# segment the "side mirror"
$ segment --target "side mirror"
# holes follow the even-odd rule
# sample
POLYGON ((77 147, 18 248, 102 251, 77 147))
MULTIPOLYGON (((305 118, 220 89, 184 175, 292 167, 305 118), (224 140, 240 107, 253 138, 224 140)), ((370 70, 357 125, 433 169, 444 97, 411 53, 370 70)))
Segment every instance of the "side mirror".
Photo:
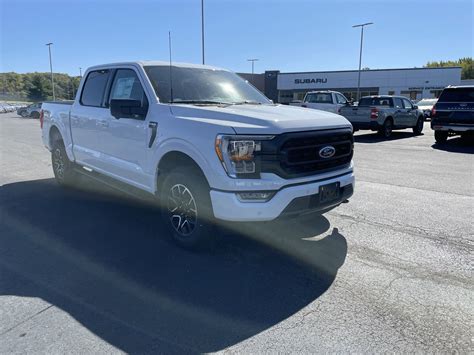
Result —
POLYGON ((143 119, 146 115, 148 107, 142 107, 142 103, 140 100, 124 99, 112 99, 110 102, 110 107, 111 115, 117 119, 124 118, 143 119))

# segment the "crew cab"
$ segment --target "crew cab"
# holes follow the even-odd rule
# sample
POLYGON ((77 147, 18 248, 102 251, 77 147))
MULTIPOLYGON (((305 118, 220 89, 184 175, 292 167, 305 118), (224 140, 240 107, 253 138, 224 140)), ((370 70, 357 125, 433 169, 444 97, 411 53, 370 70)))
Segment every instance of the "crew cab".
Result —
POLYGON ((390 96, 367 96, 360 99, 357 106, 345 106, 340 109, 340 113, 351 122, 355 130, 365 129, 369 130, 376 131, 384 138, 389 138, 394 129, 399 129, 412 128, 415 135, 421 134, 424 124, 424 115, 422 111, 408 99, 402 96, 390 96))
POLYGON ((44 102, 42 109, 41 121, 43 143, 51 153, 53 173, 59 184, 68 185, 74 182, 78 174, 87 174, 122 189, 147 195, 161 208, 160 213, 174 240, 184 247, 195 247, 212 237, 211 230, 219 220, 241 222, 271 221, 281 216, 291 216, 314 211, 327 211, 348 200, 354 189, 352 125, 343 117, 332 113, 274 104, 256 89, 233 72, 209 66, 160 62, 128 62, 95 66, 86 70, 73 103, 44 102))
POLYGON ((474 86, 451 86, 444 89, 431 112, 431 127, 435 132, 435 140, 439 143, 443 143, 447 141, 448 136, 460 135, 463 137, 474 136, 474 86))
POLYGON ((326 111, 335 113, 339 113, 340 108, 349 104, 349 102, 345 96, 341 93, 334 91, 311 91, 307 93, 306 92, 303 102, 294 102, 289 105, 304 107, 326 111))

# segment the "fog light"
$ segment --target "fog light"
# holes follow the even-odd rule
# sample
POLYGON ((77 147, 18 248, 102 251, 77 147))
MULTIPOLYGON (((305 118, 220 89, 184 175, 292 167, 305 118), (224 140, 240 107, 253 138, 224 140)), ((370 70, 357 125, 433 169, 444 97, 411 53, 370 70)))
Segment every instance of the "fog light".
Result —
POLYGON ((240 200, 250 202, 250 201, 259 202, 265 202, 269 200, 273 197, 275 193, 270 191, 256 191, 254 192, 243 192, 237 193, 237 195, 240 200))

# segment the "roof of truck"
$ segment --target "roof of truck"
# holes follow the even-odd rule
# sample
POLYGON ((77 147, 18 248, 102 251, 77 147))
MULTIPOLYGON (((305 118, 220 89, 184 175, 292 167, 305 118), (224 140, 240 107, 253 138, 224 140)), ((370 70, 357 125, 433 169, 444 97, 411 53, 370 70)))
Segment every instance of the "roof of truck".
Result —
MULTIPOLYGON (((169 66, 171 62, 167 61, 129 61, 127 62, 123 62, 109 63, 97 65, 88 68, 88 70, 93 69, 101 69, 111 67, 115 67, 123 65, 138 65, 143 67, 146 66, 169 66)), ((174 67, 193 68, 197 68, 213 70, 222 70, 229 71, 223 68, 213 66, 197 64, 177 62, 172 62, 172 66, 174 67)))

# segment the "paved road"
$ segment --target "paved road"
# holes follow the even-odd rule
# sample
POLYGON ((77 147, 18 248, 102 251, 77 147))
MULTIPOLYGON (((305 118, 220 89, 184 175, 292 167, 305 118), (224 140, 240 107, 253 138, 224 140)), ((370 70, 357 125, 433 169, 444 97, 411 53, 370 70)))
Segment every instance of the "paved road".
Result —
POLYGON ((396 132, 392 140, 382 142, 372 133, 357 133, 355 159, 357 178, 356 192, 350 202, 323 216, 253 225, 235 225, 217 235, 219 242, 210 250, 199 254, 182 251, 167 241, 155 210, 86 181, 80 190, 64 190, 57 186, 52 178, 48 152, 41 146, 39 122, 4 113, 0 117, 0 203, 0 353, 19 352, 51 353, 68 352, 203 352, 220 351, 243 352, 378 352, 449 351, 472 352, 473 302, 472 260, 474 225, 474 147, 453 138, 447 146, 436 146, 427 124, 423 136, 413 137, 409 131, 396 132))

